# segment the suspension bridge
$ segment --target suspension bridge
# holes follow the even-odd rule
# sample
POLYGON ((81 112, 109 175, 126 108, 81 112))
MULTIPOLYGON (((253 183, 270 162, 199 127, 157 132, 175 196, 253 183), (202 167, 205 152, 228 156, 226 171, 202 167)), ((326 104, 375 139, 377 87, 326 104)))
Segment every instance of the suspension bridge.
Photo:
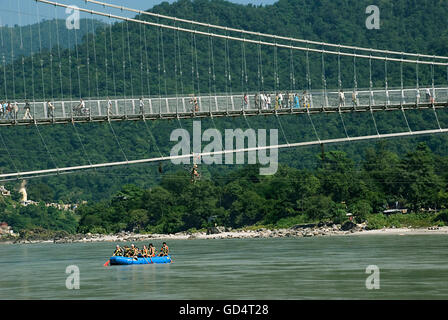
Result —
MULTIPOLYGON (((55 37, 54 49, 46 58, 41 39, 40 21, 38 34, 39 52, 31 52, 29 77, 25 69, 26 63, 24 57, 14 65, 14 54, 11 46, 11 69, 3 59, 4 100, 8 107, 1 110, 0 127, 29 126, 51 125, 96 122, 169 120, 274 115, 282 128, 280 115, 305 115, 316 133, 316 141, 294 142, 272 146, 219 151, 200 155, 215 155, 276 148, 280 149, 314 145, 443 133, 448 131, 440 125, 438 112, 448 107, 448 57, 386 50, 320 42, 250 31, 148 12, 92 0, 84 2, 99 9, 76 8, 81 12, 96 16, 108 17, 109 21, 102 38, 92 30, 92 40, 83 47, 76 43, 75 50, 68 51, 69 69, 63 70, 59 37, 55 37), (338 114, 345 131, 345 138, 320 139, 313 123, 313 114, 338 114), (349 136, 345 128, 344 114, 369 112, 377 134, 361 136, 349 136), (407 125, 407 132, 381 133, 375 119, 375 113, 385 111, 400 112, 407 125), (139 38, 134 40, 148 48, 146 33, 157 33, 157 58, 152 68, 146 51, 133 54, 129 29, 129 24, 138 26, 139 38), (405 113, 411 110, 428 110, 433 113, 437 129, 412 130, 405 113), (328 57, 332 57, 337 75, 333 86, 328 85, 328 57), (263 67, 267 64, 263 50, 272 53, 273 74, 264 74, 263 67), (358 65, 368 70, 367 87, 359 87, 358 65), (233 65, 230 42, 240 45, 238 68, 233 65), (158 95, 150 92, 150 69, 155 73, 158 84, 158 95), (415 68, 414 86, 405 85, 410 79, 405 78, 403 69, 415 68), (123 38, 114 41, 112 20, 117 21, 121 27, 123 38), (104 59, 106 81, 100 86, 98 61, 104 59), (374 86, 375 67, 381 67, 383 87, 374 86), (306 86, 298 86, 297 58, 306 68, 300 71, 306 86), (390 70, 394 68, 399 80, 400 86, 390 87, 390 70), (430 83, 421 83, 419 71, 426 67, 430 74, 430 83), (351 80, 343 79, 343 68, 350 60, 352 72, 351 80), (167 54, 164 32, 172 32, 171 52, 167 54), (133 12, 137 17, 131 18, 106 11, 106 9, 133 12), (289 79, 281 82, 280 65, 288 65, 289 79), (219 62, 214 47, 219 41, 224 48, 224 56, 219 62), (246 61, 254 56, 257 61, 257 70, 249 70, 246 61), (321 68, 318 72, 310 69, 310 61, 318 58, 321 68), (104 57, 99 54, 100 48, 95 38, 104 41, 104 57), (23 79, 24 94, 17 94, 15 88, 23 79), (225 83, 219 90, 217 73, 222 73, 225 83), (64 93, 63 84, 68 79, 71 93, 64 93), (174 57, 174 64, 167 66, 165 60, 168 55, 174 57), (121 46, 122 56, 116 57, 113 48, 121 46), (139 57, 136 70, 132 68, 133 56, 139 57), (81 47, 86 50, 84 62, 79 58, 81 47), (187 89, 185 71, 192 70, 187 89), (187 48, 180 36, 191 37, 187 48), (175 89, 168 93, 167 82, 171 80, 175 89), (47 84, 44 77, 50 65, 50 80, 47 84), (207 48, 196 48, 200 38, 207 48), (316 77, 321 79, 317 85, 311 80, 316 77), (436 76, 446 80, 436 84, 436 76), (238 77, 238 93, 233 87, 238 77), (201 75, 200 65, 207 66, 201 75), (187 58, 191 59, 189 66, 184 65, 187 58), (84 89, 82 82, 87 82, 88 90, 84 89), (208 84, 206 89, 200 87, 203 82, 208 84), (119 70, 124 79, 118 79, 119 70), (269 87, 267 77, 272 77, 269 87), (76 88, 79 96, 73 96, 76 88), (133 87, 137 81, 139 89, 133 87), (187 57, 187 49, 192 56, 187 57)), ((45 169, 0 174, 0 181, 69 173, 81 170, 187 158, 194 158, 193 154, 174 156, 165 156, 159 152, 159 157, 103 163, 45 169)), ((71 5, 47 0, 35 0, 37 17, 41 5, 67 9, 71 5)))

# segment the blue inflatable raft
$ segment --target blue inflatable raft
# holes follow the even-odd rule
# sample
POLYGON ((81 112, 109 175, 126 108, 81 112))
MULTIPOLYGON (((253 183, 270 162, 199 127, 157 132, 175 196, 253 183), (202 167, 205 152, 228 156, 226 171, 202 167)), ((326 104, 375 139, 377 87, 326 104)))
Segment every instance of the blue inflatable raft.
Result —
POLYGON ((122 265, 143 264, 168 264, 172 261, 170 256, 169 255, 167 256, 163 256, 159 257, 159 256, 149 258, 139 257, 136 259, 128 257, 116 256, 112 256, 110 259, 110 265, 122 265))

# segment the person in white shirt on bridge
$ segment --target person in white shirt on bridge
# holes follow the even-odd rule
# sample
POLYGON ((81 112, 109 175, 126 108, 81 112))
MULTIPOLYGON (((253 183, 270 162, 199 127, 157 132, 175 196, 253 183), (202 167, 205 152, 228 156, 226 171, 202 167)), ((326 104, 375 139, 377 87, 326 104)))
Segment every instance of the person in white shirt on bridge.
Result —
POLYGON ((109 98, 108 96, 107 107, 107 115, 109 116, 113 114, 112 109, 112 102, 109 98))
POLYGON ((32 117, 30 111, 31 107, 29 102, 27 101, 26 101, 24 109, 25 109, 25 114, 23 118, 24 119, 32 119, 32 117))
POLYGON ((279 93, 278 98, 279 108, 283 108, 283 94, 281 93, 279 93))
POLYGON ((358 105, 358 94, 356 90, 355 89, 352 93, 352 103, 354 107, 357 107, 358 105))
POLYGON ((140 114, 143 114, 144 112, 144 105, 143 98, 140 98, 139 100, 140 114))
POLYGON ((15 100, 13 107, 13 112, 14 120, 18 119, 17 118, 17 117, 19 110, 18 104, 15 100))
POLYGON ((342 89, 339 92, 339 107, 344 107, 345 105, 345 95, 342 89))
POLYGON ((261 97, 262 109, 267 109, 267 96, 263 93, 262 92, 261 97))
POLYGON ((426 96, 427 102, 431 102, 431 93, 428 87, 426 90, 426 96))
POLYGON ((47 104, 47 117, 52 117, 53 119, 54 115, 54 111, 55 107, 54 106, 51 102, 52 101, 48 101, 47 104))

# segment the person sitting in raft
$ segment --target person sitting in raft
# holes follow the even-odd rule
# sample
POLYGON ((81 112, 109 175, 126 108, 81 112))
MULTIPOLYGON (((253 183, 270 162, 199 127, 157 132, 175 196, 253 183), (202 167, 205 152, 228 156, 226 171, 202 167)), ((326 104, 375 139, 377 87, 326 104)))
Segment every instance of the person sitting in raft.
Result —
POLYGON ((156 256, 156 252, 155 248, 152 243, 149 244, 148 255, 150 257, 154 257, 156 256))
POLYGON ((118 245, 117 244, 116 249, 113 254, 113 256, 123 256, 124 254, 124 250, 118 245))
POLYGON ((167 245, 166 246, 166 242, 163 242, 163 244, 159 254, 159 256, 167 256, 169 253, 169 249, 167 245))
POLYGON ((148 258, 149 256, 149 252, 146 246, 147 245, 144 245, 142 250, 141 251, 141 256, 145 258, 148 258))
POLYGON ((138 256, 139 255, 139 251, 141 251, 133 244, 132 244, 130 249, 131 253, 131 257, 135 257, 134 258, 138 256))
POLYGON ((133 252, 132 249, 127 246, 124 246, 124 257, 131 257, 133 256, 133 252))

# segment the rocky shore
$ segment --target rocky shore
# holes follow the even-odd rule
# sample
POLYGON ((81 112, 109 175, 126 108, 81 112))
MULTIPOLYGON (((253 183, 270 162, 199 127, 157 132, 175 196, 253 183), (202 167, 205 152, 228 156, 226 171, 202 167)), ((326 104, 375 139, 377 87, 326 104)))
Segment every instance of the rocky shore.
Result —
POLYGON ((202 239, 242 239, 265 238, 296 238, 313 237, 332 236, 394 234, 400 235, 411 234, 448 234, 448 227, 440 227, 420 229, 404 228, 397 228, 373 230, 367 230, 366 224, 356 224, 349 222, 342 225, 338 224, 327 224, 323 223, 303 225, 297 225, 290 228, 280 229, 268 229, 264 228, 252 229, 234 229, 222 227, 209 228, 206 232, 181 232, 173 234, 141 234, 129 232, 122 232, 114 235, 92 234, 82 234, 57 236, 52 239, 24 239, 18 238, 13 240, 3 241, 3 243, 76 243, 103 242, 136 242, 152 240, 179 240, 202 239))

